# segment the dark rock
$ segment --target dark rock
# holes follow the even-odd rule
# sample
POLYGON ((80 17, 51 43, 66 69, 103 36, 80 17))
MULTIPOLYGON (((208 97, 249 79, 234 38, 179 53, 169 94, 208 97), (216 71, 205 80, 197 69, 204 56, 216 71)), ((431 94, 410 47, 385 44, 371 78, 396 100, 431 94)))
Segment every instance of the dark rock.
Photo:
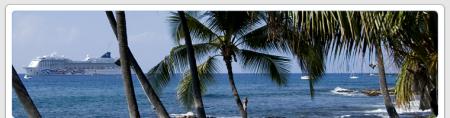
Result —
POLYGON ((368 96, 378 96, 382 93, 380 91, 376 90, 364 90, 361 92, 368 96))
MULTIPOLYGON (((361 92, 368 96, 378 96, 382 94, 383 93, 379 90, 364 90, 361 92)), ((390 88, 388 89, 389 95, 395 95, 395 90, 393 88, 390 88)))

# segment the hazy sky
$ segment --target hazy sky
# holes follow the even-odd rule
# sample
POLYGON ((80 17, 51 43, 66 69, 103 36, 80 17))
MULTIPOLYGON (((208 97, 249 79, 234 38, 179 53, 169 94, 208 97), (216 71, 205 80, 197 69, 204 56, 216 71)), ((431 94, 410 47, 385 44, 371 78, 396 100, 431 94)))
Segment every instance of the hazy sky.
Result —
MULTIPOLYGON (((13 64, 19 73, 25 73, 24 68, 34 58, 38 56, 48 55, 52 53, 56 53, 75 60, 82 60, 88 55, 91 57, 97 57, 108 51, 112 52, 112 57, 118 57, 118 45, 114 35, 104 12, 102 11, 45 11, 17 11, 13 13, 12 28, 12 45, 13 64)), ((145 72, 155 65, 168 54, 171 48, 175 46, 171 39, 170 29, 167 18, 170 14, 167 12, 147 11, 145 12, 126 12, 127 28, 129 46, 140 65, 145 72)), ((327 73, 352 72, 358 73, 361 72, 370 72, 371 70, 368 65, 369 61, 368 57, 364 58, 356 57, 350 61, 345 61, 340 58, 336 61, 327 63, 327 73)), ((397 70, 392 62, 386 60, 386 66, 387 72, 396 72, 397 70)), ((290 68, 291 72, 301 72, 295 61, 293 61, 290 68)), ((234 73, 250 72, 242 70, 238 64, 234 63, 234 73)), ((220 72, 226 73, 224 63, 220 72)))

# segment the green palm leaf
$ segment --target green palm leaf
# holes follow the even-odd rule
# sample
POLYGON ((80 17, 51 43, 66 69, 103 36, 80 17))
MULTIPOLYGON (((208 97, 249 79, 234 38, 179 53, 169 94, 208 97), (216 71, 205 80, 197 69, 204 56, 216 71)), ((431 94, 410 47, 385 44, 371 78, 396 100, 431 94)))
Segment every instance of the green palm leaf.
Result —
MULTIPOLYGON (((211 40, 216 38, 218 35, 213 32, 209 27, 205 25, 200 21, 198 20, 202 18, 196 14, 200 14, 197 12, 187 12, 185 15, 187 24, 190 32, 191 34, 192 40, 195 40, 201 42, 207 42, 211 40)), ((168 17, 171 24, 172 30, 171 29, 174 38, 173 39, 179 44, 181 40, 186 36, 183 32, 181 22, 178 13, 174 12, 172 12, 172 16, 168 17)))
POLYGON ((269 26, 265 25, 245 34, 246 35, 241 36, 240 43, 241 45, 242 43, 245 48, 253 49, 252 50, 271 51, 277 50, 282 51, 287 51, 288 49, 286 43, 279 39, 269 39, 268 31, 268 27, 269 26), (264 43, 261 43, 261 41, 264 41, 264 43))
MULTIPOLYGON (((213 57, 209 57, 205 62, 197 66, 200 82, 200 87, 202 95, 206 93, 207 87, 210 84, 214 82, 214 73, 218 72, 217 60, 213 57)), ((183 78, 180 82, 177 88, 177 99, 188 109, 189 109, 193 108, 194 102, 193 94, 192 90, 192 76, 190 75, 190 71, 186 71, 183 76, 183 78)))
MULTIPOLYGON (((188 66, 188 59, 187 48, 185 45, 181 45, 173 48, 172 49, 169 56, 167 56, 162 60, 155 66, 148 71, 147 76, 152 76, 150 81, 156 91, 159 93, 161 92, 162 88, 166 86, 169 82, 172 75, 176 72, 182 72, 186 70, 188 66)), ((197 44, 193 45, 196 57, 196 59, 201 59, 205 57, 207 55, 211 53, 216 46, 214 44, 208 43, 204 43, 200 44, 197 44)))
POLYGON ((404 64, 398 75, 395 88, 396 94, 396 102, 398 106, 404 106, 408 108, 410 107, 409 105, 409 101, 412 101, 414 96, 413 96, 415 92, 412 89, 414 85, 412 81, 409 79, 413 79, 413 74, 409 74, 412 72, 407 70, 409 70, 417 68, 416 63, 411 59, 407 59, 404 64))
POLYGON ((239 57, 241 61, 240 61, 243 67, 243 68, 248 69, 254 71, 258 73, 267 73, 271 76, 270 77, 277 85, 281 86, 286 85, 287 81, 286 76, 289 72, 289 71, 287 67, 289 67, 289 59, 285 57, 267 54, 252 51, 248 50, 240 50, 239 57))
POLYGON ((173 65, 173 61, 171 60, 170 56, 167 56, 162 60, 155 66, 150 69, 146 74, 147 78, 151 78, 150 80, 150 84, 151 84, 156 93, 160 94, 161 93, 163 88, 168 85, 169 82, 172 75, 175 73, 173 65))
MULTIPOLYGON (((170 56, 176 65, 179 71, 183 72, 187 67, 188 61, 187 46, 185 45, 180 45, 173 48, 172 49, 170 53, 170 56)), ((209 54, 210 54, 218 50, 218 45, 213 43, 202 43, 198 44, 193 44, 193 47, 195 52, 195 56, 196 60, 201 60, 209 54)))

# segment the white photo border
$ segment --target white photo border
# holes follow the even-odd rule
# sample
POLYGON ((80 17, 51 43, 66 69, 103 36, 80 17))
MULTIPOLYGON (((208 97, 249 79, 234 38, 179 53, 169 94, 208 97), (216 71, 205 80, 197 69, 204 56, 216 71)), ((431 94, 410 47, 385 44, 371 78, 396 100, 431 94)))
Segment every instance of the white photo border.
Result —
POLYGON ((303 10, 326 11, 436 11, 438 14, 438 55, 438 104, 439 104, 438 111, 438 118, 444 118, 445 109, 445 76, 444 72, 445 68, 444 61, 445 51, 444 44, 445 46, 444 29, 444 7, 441 5, 8 5, 6 9, 6 72, 5 76, 6 80, 5 98, 6 108, 6 112, 5 117, 12 117, 12 64, 12 16, 14 11, 98 11, 113 10, 136 11, 175 11, 179 10, 190 11, 243 11, 296 11, 303 10))

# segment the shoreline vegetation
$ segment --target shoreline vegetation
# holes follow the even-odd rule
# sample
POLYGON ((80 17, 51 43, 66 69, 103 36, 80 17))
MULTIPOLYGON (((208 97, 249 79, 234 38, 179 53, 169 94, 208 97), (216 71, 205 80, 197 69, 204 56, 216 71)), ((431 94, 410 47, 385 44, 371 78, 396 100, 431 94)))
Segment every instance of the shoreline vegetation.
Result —
MULTIPOLYGON (((238 87, 235 78, 236 74, 233 70, 234 63, 251 72, 262 73, 276 86, 283 88, 288 84, 287 76, 290 72, 288 67, 291 59, 277 54, 285 53, 293 56, 301 70, 308 75, 309 96, 311 100, 316 99, 315 86, 326 72, 326 61, 343 55, 346 59, 363 57, 368 54, 374 60, 370 68, 378 70, 376 74, 379 86, 379 90, 353 90, 336 88, 336 92, 345 93, 359 91, 368 96, 383 96, 384 111, 392 118, 399 118, 399 107, 408 107, 412 101, 419 101, 421 110, 431 109, 433 115, 437 116, 437 27, 437 13, 433 11, 206 11, 172 12, 168 19, 172 29, 173 40, 176 44, 165 58, 146 73, 143 72, 133 55, 128 46, 127 37, 126 17, 124 11, 106 11, 106 15, 119 45, 120 53, 120 58, 117 62, 122 69, 123 82, 128 109, 129 117, 136 118, 141 117, 138 107, 132 79, 131 71, 135 71, 149 104, 155 108, 154 110, 160 118, 167 118, 171 117, 162 103, 158 94, 173 79, 173 75, 183 71, 182 78, 177 87, 176 98, 188 111, 195 111, 178 117, 195 117, 204 118, 209 117, 203 105, 203 96, 213 82, 219 66, 227 67, 226 77, 228 81, 220 84, 228 84, 231 90, 228 94, 233 96, 232 99, 235 103, 235 110, 239 111, 240 117, 245 118, 257 114, 247 111, 248 101, 252 101, 252 96, 241 96, 244 91, 238 87), (388 88, 387 78, 389 74, 385 72, 385 58, 391 58, 399 70, 394 88, 388 88), (226 65, 220 65, 222 60, 226 65)), ((21 80, 14 77, 18 77, 17 73, 13 73, 13 81, 14 89, 29 117, 41 117, 38 110, 29 96, 25 86, 20 86, 21 80)))

